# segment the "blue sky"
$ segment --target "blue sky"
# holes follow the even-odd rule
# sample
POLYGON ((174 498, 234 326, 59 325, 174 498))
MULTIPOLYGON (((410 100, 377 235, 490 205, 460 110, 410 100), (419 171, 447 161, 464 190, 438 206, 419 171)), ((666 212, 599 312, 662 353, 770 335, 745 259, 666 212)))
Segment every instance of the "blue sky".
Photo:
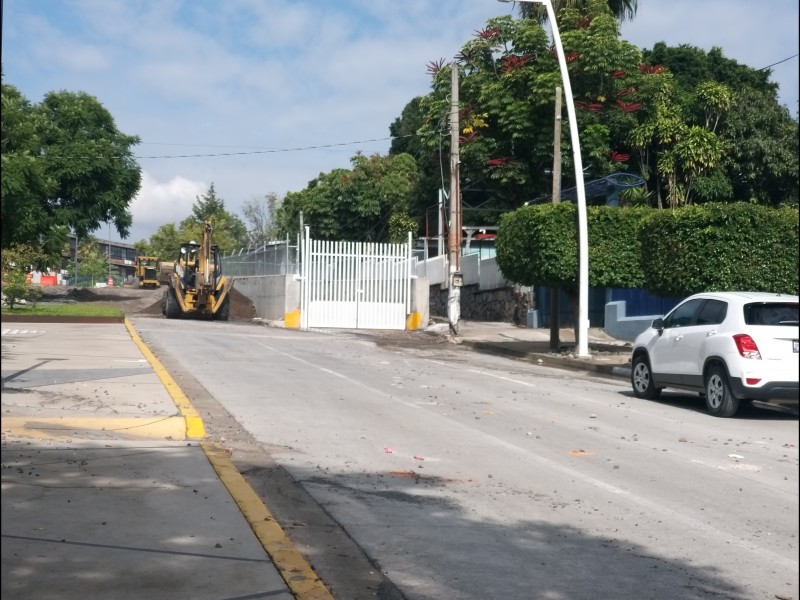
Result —
MULTIPOLYGON (((143 187, 131 205, 134 221, 128 243, 149 237, 160 225, 185 219, 196 199, 212 184, 231 212, 238 213, 243 202, 302 189, 320 173, 347 167, 355 152, 387 153, 390 143, 388 129, 410 99, 429 92, 428 62, 442 58, 450 60, 488 18, 517 11, 517 7, 492 0, 193 0, 3 0, 3 82, 16 86, 31 102, 40 102, 47 92, 55 90, 84 91, 97 97, 115 118, 119 130, 143 139, 135 151, 143 170, 143 187)), ((637 17, 623 24, 621 37, 645 49, 662 40, 671 46, 685 43, 708 50, 718 45, 726 56, 757 69, 774 65, 772 80, 780 84, 780 100, 796 116, 798 112, 798 2, 794 0, 670 0, 640 0, 637 17)), ((94 233, 103 238, 109 234, 102 229, 94 233)))

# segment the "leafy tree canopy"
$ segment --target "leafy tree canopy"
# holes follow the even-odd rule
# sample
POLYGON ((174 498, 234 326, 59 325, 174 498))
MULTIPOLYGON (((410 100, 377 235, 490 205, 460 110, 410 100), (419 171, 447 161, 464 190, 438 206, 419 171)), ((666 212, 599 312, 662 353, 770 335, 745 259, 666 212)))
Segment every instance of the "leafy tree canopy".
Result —
POLYGON ((369 157, 359 154, 351 158, 352 170, 337 169, 312 181, 304 191, 287 194, 277 213, 277 223, 282 235, 295 235, 299 230, 300 214, 302 210, 304 225, 310 226, 312 234, 316 239, 343 240, 353 241, 402 242, 407 238, 393 239, 400 234, 399 223, 405 222, 401 217, 407 216, 417 180, 417 169, 413 158, 407 154, 388 156, 373 155, 369 157))
POLYGON ((70 230, 82 238, 106 223, 113 223, 122 238, 127 236, 132 221, 129 205, 140 187, 141 172, 132 154, 132 147, 139 143, 139 137, 124 134, 118 130, 111 115, 96 98, 82 92, 49 92, 40 104, 32 104, 11 85, 2 84, 2 244, 4 248, 16 243, 34 244, 50 256, 55 265, 70 230))
MULTIPOLYGON (((685 45, 673 49, 661 43, 645 52, 619 39, 618 10, 602 0, 556 3, 560 29, 572 85, 586 181, 623 170, 640 176, 647 182, 640 197, 656 208, 696 203, 744 201, 775 205, 797 203, 798 185, 797 121, 778 103, 775 84, 768 81, 769 71, 758 71, 724 57, 719 47, 708 52, 685 45)), ((562 84, 556 56, 547 31, 534 18, 517 20, 507 16, 488 20, 486 27, 465 44, 453 65, 437 60, 428 64, 433 89, 427 96, 412 99, 389 129, 396 138, 391 149, 413 149, 419 167, 418 189, 412 202, 412 214, 421 221, 436 201, 438 190, 449 187, 449 153, 450 69, 459 68, 459 141, 463 223, 494 224, 499 215, 531 200, 547 198, 551 190, 555 88, 562 84), (417 140, 403 137, 416 128, 417 140)), ((561 147, 562 189, 574 186, 571 141, 564 121, 561 147)))
MULTIPOLYGON (((620 21, 631 20, 636 14, 638 7, 638 0, 607 0, 606 3, 614 16, 620 21)), ((524 18, 532 18, 543 24, 547 19, 547 15, 546 8, 542 5, 537 3, 521 2, 519 4, 520 15, 524 18)), ((564 8, 583 8, 587 4, 587 0, 552 0, 553 11, 557 14, 564 8)))

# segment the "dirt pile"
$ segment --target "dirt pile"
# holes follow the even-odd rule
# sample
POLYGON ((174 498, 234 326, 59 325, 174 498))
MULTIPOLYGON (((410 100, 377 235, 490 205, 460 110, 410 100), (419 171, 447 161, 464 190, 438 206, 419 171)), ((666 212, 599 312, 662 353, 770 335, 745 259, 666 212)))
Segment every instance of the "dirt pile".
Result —
POLYGON ((256 317, 256 312, 255 307, 250 299, 234 288, 230 290, 231 301, 229 318, 235 320, 249 320, 256 317))
MULTIPOLYGON (((256 317, 256 313, 254 305, 249 299, 233 287, 229 292, 230 300, 229 320, 250 320, 256 317)), ((139 314, 150 315, 148 316, 158 315, 162 315, 163 290, 155 302, 139 311, 139 314)))

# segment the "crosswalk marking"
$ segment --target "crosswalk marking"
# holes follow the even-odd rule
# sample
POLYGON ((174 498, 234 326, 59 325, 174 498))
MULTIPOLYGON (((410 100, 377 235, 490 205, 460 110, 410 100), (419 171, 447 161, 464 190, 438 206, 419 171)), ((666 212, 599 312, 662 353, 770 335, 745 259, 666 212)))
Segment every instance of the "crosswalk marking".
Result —
POLYGON ((29 334, 46 333, 46 331, 40 330, 15 329, 10 329, 6 328, 1 330, 0 334, 5 335, 20 335, 29 334))

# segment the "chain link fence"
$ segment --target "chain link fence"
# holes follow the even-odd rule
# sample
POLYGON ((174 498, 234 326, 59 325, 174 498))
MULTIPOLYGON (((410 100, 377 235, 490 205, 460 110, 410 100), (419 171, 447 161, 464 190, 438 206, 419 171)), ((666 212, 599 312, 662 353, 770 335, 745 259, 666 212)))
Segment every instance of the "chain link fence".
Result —
POLYGON ((222 266, 222 271, 225 275, 233 277, 261 276, 272 275, 299 274, 299 253, 297 244, 292 245, 287 241, 278 241, 266 242, 262 245, 254 248, 243 248, 221 256, 222 266))

